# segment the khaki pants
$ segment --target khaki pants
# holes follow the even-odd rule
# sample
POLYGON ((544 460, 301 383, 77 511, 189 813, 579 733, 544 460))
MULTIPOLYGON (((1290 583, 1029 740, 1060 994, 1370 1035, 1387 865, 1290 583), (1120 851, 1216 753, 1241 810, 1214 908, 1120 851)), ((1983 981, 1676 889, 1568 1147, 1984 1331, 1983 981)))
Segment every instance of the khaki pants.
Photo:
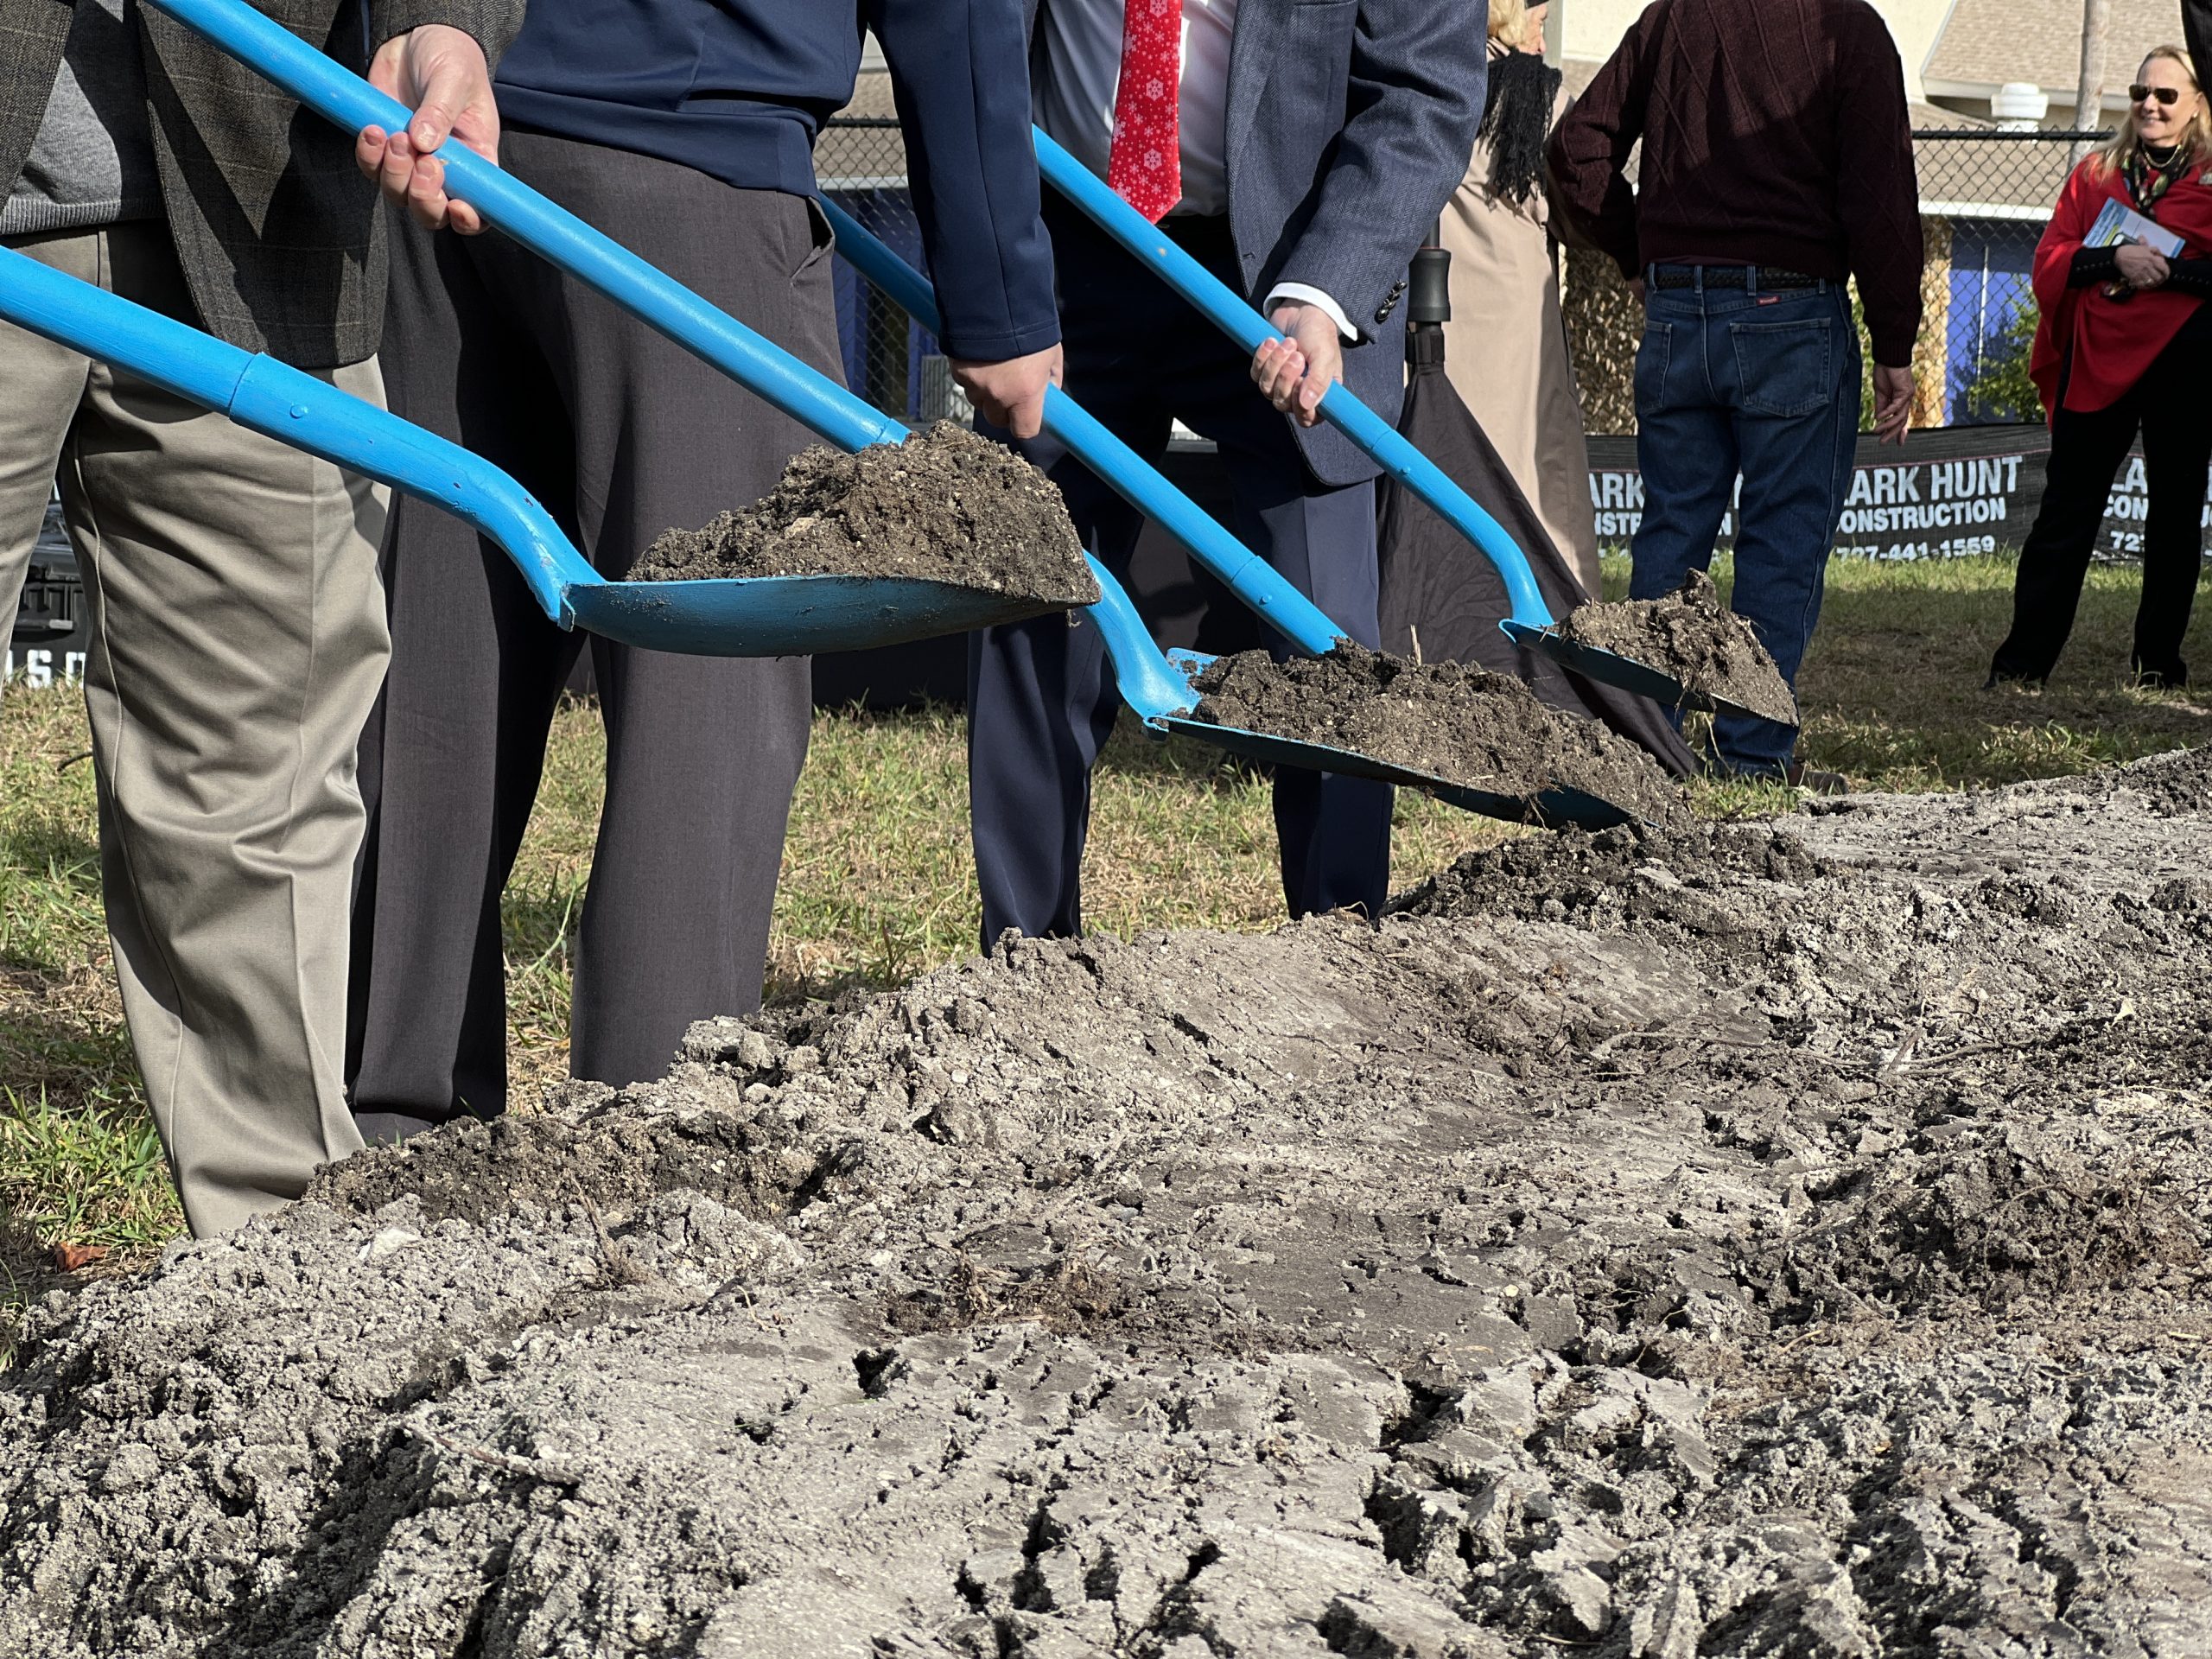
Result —
MULTIPOLYGON (((365 819, 355 779, 355 745, 380 684, 390 649, 376 563, 387 505, 383 489, 14 327, 0 323, 0 611, 10 618, 54 479, 85 580, 92 635, 85 677, 99 794, 104 899, 122 998, 147 1095, 194 1233, 220 1233, 300 1192, 315 1167, 360 1147, 342 1090, 350 887, 365 819)), ((147 223, 15 239, 11 245, 55 268, 188 322, 195 319, 166 229, 147 223)), ((325 375, 338 388, 382 404, 381 378, 373 359, 325 375)))

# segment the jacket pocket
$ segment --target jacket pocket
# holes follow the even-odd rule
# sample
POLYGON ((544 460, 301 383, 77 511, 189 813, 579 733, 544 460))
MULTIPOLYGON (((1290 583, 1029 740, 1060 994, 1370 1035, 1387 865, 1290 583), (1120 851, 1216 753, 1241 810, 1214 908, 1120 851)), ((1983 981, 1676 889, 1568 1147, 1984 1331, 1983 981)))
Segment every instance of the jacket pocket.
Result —
POLYGON ((1730 323, 1729 330, 1742 387, 1743 406, 1746 412, 1777 418, 1798 418, 1812 415, 1828 406, 1834 399, 1834 320, 1824 317, 1783 321, 1730 323))
POLYGON ((1634 361, 1633 388, 1635 402, 1639 410, 1664 408, 1663 397, 1671 358, 1672 324, 1662 319, 1648 318, 1634 361))

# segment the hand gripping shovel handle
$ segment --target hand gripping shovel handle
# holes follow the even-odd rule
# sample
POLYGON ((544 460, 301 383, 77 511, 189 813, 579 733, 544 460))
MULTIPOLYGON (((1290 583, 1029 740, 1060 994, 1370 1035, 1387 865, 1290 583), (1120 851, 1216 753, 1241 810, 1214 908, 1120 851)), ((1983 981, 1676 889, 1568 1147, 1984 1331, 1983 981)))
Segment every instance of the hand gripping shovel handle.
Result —
POLYGON ((269 356, 251 353, 59 271, 14 250, 0 249, 0 317, 87 356, 111 364, 255 431, 429 501, 461 518, 507 549, 544 614, 564 629, 574 624, 569 590, 602 583, 541 506, 506 474, 448 442, 269 356))
MULTIPOLYGON (((788 415, 846 451, 905 440, 906 429, 457 142, 448 142, 438 149, 451 194, 469 202, 488 222, 713 365, 788 415)), ((148 3, 197 31, 350 134, 372 125, 391 131, 405 130, 413 113, 265 16, 235 0, 145 0, 148 3)))
MULTIPOLYGON (((1045 399, 1044 428, 1141 512, 1169 531, 1243 602, 1297 647, 1314 656, 1326 653, 1345 633, 1305 595, 1058 387, 1052 387, 1045 399)), ((942 328, 938 311, 927 279, 834 202, 823 202, 840 254, 910 315, 934 334, 942 328)))
MULTIPOLYGON (((1496 569, 1506 588, 1513 623, 1531 630, 1549 627, 1554 620, 1538 588, 1526 556, 1500 525, 1419 449, 1341 384, 1331 385, 1318 410, 1386 471, 1469 539, 1496 569)), ((1032 129, 1043 177, 1249 353, 1281 337, 1268 321, 1041 131, 1032 129)))

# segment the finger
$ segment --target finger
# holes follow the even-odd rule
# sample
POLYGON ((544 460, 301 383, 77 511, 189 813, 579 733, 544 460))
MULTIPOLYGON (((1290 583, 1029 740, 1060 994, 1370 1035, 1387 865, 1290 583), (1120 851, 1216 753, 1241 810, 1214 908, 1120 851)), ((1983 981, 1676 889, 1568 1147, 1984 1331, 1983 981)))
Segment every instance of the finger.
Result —
POLYGON ((355 150, 357 163, 364 176, 372 180, 377 179, 381 172, 386 145, 386 136, 380 127, 372 126, 363 130, 357 138, 355 150))
POLYGON ((457 64, 442 59, 435 66, 409 127, 410 136, 418 149, 426 153, 435 150, 452 130, 457 111, 465 102, 469 90, 464 70, 457 64))
POLYGON ((1037 437, 1042 430, 1041 410, 1042 398, 1024 398, 1012 411, 1014 417, 1010 424, 1011 429, 1017 438, 1027 440, 1037 437))
POLYGON ((416 222, 431 230, 442 228, 448 217, 448 200, 443 189, 443 166, 434 157, 426 157, 416 164, 408 191, 410 210, 416 222))
POLYGON ((415 166, 415 156, 405 132, 393 132, 387 139, 381 172, 381 185, 386 194, 396 200, 403 199, 407 193, 415 166))
POLYGON ((447 228, 455 233, 464 236, 474 236, 480 233, 484 228, 484 221, 475 209, 466 201, 453 199, 448 205, 447 228))

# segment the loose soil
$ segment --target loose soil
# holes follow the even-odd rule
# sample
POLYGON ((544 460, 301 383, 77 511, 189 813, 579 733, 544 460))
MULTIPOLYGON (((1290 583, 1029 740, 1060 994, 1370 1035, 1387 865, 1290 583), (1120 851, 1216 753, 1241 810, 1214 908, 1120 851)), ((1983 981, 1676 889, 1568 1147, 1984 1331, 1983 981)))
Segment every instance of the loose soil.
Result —
POLYGON ((2212 1592, 2212 1016, 2202 992, 2212 968, 2212 760, 2186 755, 2072 783, 1961 797, 1860 798, 1788 823, 1532 836, 1465 860, 1408 894, 1379 928, 1317 918, 1256 939, 1194 932, 1007 945, 891 995, 695 1028, 667 1077, 620 1090, 574 1085, 540 1116, 444 1131, 329 1171, 308 1198, 227 1240, 175 1245, 150 1275, 49 1296, 0 1389, 0 1651, 13 1656, 1382 1656, 1406 1659, 1821 1656, 2166 1659, 2206 1652, 2212 1592))
POLYGON ((1557 632, 1570 641, 1632 658, 1671 677, 1690 691, 1726 700, 1761 716, 1794 726, 1800 721, 1795 696, 1748 622, 1726 607, 1709 575, 1693 569, 1679 591, 1657 600, 1585 605, 1571 612, 1559 624, 1557 632))
POLYGON ((1262 650, 1218 658, 1193 681, 1201 698, 1193 714, 1198 721, 1359 752, 1372 758, 1510 798, 1531 799, 1554 787, 1578 789, 1656 823, 1686 817, 1682 795, 1672 779, 1643 750, 1596 721, 1546 706, 1520 679, 1457 662, 1422 664, 1344 641, 1324 657, 1276 663, 1262 650))
POLYGON ((1035 599, 1046 607, 1089 604, 1100 596, 1058 491, 1040 471, 1009 449, 947 421, 898 445, 875 445, 851 455, 816 445, 793 458, 775 489, 750 508, 723 513, 702 530, 664 531, 628 572, 633 581, 676 581, 787 575, 847 575, 946 582, 1035 599))

